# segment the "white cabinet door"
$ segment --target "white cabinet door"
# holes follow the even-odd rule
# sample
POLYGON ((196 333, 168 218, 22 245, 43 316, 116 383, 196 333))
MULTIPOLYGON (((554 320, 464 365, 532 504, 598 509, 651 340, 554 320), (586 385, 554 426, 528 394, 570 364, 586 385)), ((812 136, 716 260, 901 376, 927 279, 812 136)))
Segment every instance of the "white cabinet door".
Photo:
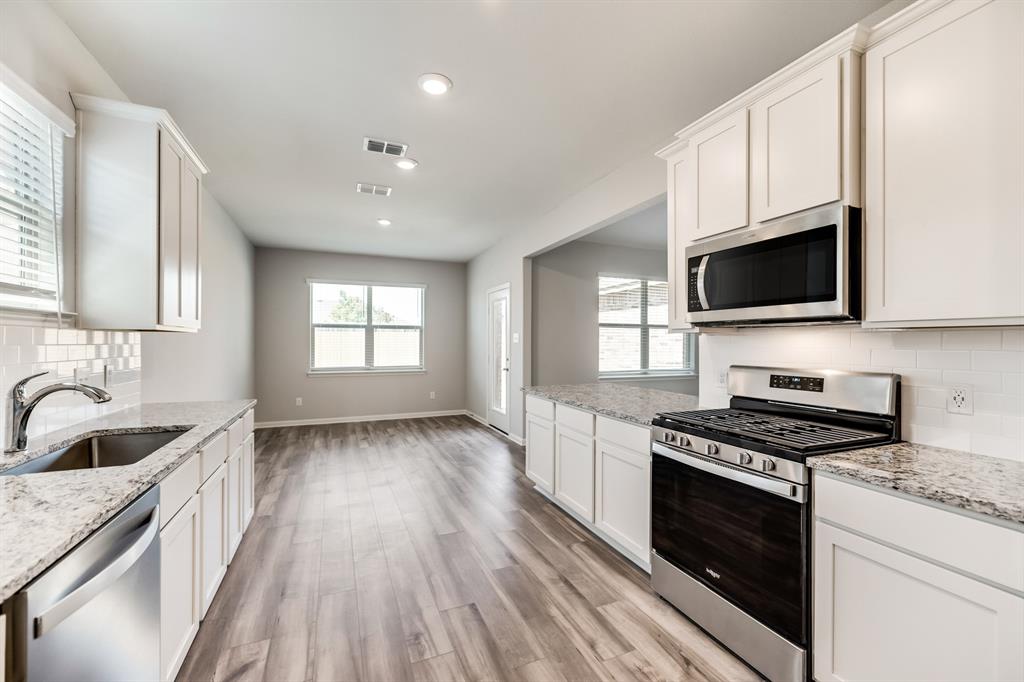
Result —
POLYGON ((696 240, 748 225, 748 111, 744 108, 692 136, 689 141, 683 166, 682 195, 679 199, 684 233, 696 240))
POLYGON ((228 561, 227 525, 228 513, 227 462, 221 464, 199 490, 201 526, 202 611, 204 618, 225 574, 228 561))
POLYGON ((201 219, 202 173, 196 165, 186 158, 182 167, 180 227, 180 267, 179 271, 180 293, 180 325, 190 329, 200 329, 201 299, 200 235, 201 219))
POLYGON ((160 142, 159 165, 159 264, 159 288, 160 292, 159 323, 165 326, 181 326, 183 321, 182 314, 182 291, 181 268, 182 264, 181 203, 183 170, 185 162, 183 148, 165 131, 161 130, 159 137, 160 142))
POLYGON ((751 198, 752 221, 759 222, 839 200, 841 196, 841 121, 840 59, 835 56, 779 87, 753 104, 750 110, 751 198))
POLYGON ((559 425, 556 430, 555 497, 587 521, 592 523, 594 519, 594 477, 595 473, 594 454, 594 439, 590 436, 579 433, 572 429, 559 425))
POLYGON ((989 2, 955 2, 944 5, 869 48, 865 54, 865 173, 866 321, 880 323, 929 321, 963 323, 1018 324, 1024 321, 1024 225, 1024 124, 1024 4, 1018 0, 996 0, 989 2))
POLYGON ((243 508, 242 529, 243 533, 248 527, 253 517, 255 506, 254 483, 254 435, 250 432, 243 444, 242 479, 242 494, 243 508))
POLYGON ((637 558, 646 563, 650 561, 650 453, 630 450, 601 439, 596 439, 596 480, 595 525, 637 558))
POLYGON ((164 682, 170 682, 174 680, 198 630, 202 614, 202 593, 200 557, 201 550, 200 507, 199 496, 195 493, 160 532, 161 569, 160 587, 161 593, 160 631, 161 635, 161 677, 164 682))
POLYGON ((687 321, 687 292, 688 280, 685 250, 692 240, 686 232, 685 203, 687 193, 683 183, 686 179, 684 168, 688 151, 684 148, 666 158, 668 171, 667 217, 668 279, 669 284, 668 297, 668 326, 670 330, 678 330, 693 329, 687 321))
POLYGON ((244 496, 243 456, 244 444, 240 444, 227 459, 227 528, 228 562, 232 560, 241 540, 244 514, 243 502, 244 496))
POLYGON ((819 521, 814 526, 814 678, 819 682, 851 682, 857 680, 917 681, 1024 680, 1024 599, 997 588, 819 521))
POLYGON ((527 413, 526 422, 526 472, 528 477, 535 482, 537 486, 550 493, 554 491, 555 467, 555 449, 554 422, 527 413))

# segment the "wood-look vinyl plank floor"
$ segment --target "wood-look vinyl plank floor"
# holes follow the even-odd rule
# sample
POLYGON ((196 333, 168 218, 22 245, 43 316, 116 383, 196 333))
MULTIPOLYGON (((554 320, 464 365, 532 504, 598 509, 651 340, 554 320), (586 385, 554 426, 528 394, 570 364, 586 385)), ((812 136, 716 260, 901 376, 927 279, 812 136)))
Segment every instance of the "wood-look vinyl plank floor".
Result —
POLYGON ((524 473, 524 452, 467 417, 445 417, 260 430, 256 437, 256 513, 178 676, 178 682, 448 682, 506 680, 513 682, 588 682, 592 680, 730 682, 757 680, 758 676, 655 594, 645 575, 533 490, 524 473))

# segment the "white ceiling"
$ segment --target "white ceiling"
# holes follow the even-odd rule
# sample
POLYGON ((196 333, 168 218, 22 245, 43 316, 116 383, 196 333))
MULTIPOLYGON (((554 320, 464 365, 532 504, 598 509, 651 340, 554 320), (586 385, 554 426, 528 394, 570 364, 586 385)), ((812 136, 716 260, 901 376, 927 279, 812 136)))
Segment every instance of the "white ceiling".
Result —
POLYGON ((51 4, 133 101, 168 108, 211 169, 206 185, 257 245, 464 261, 628 160, 670 141, 672 133, 884 4, 884 0, 687 0, 674 2, 214 2, 73 0, 51 4), (421 167, 406 174, 360 148, 365 134, 406 142, 421 167), (448 96, 433 99, 416 89, 417 76, 430 70, 447 74, 456 84, 448 96), (394 185, 393 197, 384 199, 355 193, 357 180, 394 185), (380 229, 374 220, 383 215, 393 220, 392 228, 380 229))
POLYGON ((667 251, 667 202, 663 200, 647 208, 632 214, 614 223, 580 238, 583 241, 608 245, 653 250, 667 251))

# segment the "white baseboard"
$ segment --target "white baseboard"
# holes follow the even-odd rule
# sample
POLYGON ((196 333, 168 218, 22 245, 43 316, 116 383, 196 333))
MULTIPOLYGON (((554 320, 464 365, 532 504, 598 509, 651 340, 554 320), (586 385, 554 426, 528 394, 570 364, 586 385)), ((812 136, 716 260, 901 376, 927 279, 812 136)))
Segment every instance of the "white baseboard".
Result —
POLYGON ((489 424, 485 418, 472 412, 467 410, 465 414, 476 421, 495 432, 496 434, 505 438, 515 444, 521 446, 525 446, 525 440, 513 434, 507 434, 495 428, 489 424))
POLYGON ((423 418, 446 416, 458 416, 468 414, 465 410, 455 409, 457 410, 448 410, 421 412, 368 415, 344 417, 334 417, 296 420, 286 420, 262 422, 256 422, 255 429, 262 429, 295 426, 335 424, 423 418))

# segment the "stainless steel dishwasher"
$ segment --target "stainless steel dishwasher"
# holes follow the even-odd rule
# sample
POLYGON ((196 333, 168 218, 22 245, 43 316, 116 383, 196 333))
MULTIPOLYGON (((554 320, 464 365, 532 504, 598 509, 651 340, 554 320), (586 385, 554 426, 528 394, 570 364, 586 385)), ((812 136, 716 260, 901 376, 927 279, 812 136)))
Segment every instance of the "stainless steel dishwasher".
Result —
POLYGON ((4 604, 8 625, 7 681, 12 682, 146 682, 160 680, 160 585, 159 486, 146 492, 4 604))

